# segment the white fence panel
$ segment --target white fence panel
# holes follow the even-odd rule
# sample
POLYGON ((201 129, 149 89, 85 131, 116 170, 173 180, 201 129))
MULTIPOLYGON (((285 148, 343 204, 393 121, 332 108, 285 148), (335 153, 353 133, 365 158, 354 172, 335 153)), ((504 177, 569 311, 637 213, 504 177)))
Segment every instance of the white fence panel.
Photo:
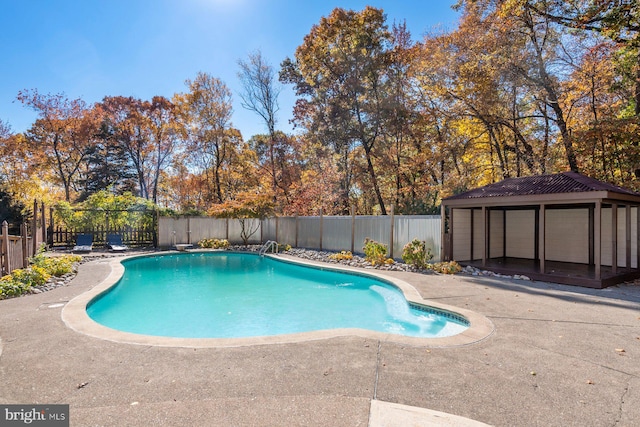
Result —
POLYGON ((332 251, 351 250, 352 224, 352 216, 323 216, 323 233, 322 248, 326 250, 332 251))
MULTIPOLYGON (((261 230, 260 232, 261 222, 259 219, 244 219, 244 225, 246 233, 250 234, 247 244, 261 244, 261 230)), ((228 239, 230 244, 245 244, 241 236, 242 228, 242 224, 241 220, 235 219, 229 219, 229 232, 228 239)))
POLYGON ((309 217, 298 217, 298 247, 305 248, 320 248, 320 217, 316 216, 311 216, 309 217))
POLYGON ((372 239, 385 245, 390 246, 391 220, 389 216, 357 216, 355 222, 354 245, 354 252, 363 253, 363 246, 366 238, 372 239))
POLYGON ((219 218, 199 217, 191 217, 188 224, 190 233, 191 239, 188 243, 197 244, 197 242, 203 239, 209 239, 213 238, 220 239, 225 239, 227 232, 227 220, 219 218))
POLYGON ((161 247, 172 247, 176 244, 187 243, 189 234, 188 231, 188 223, 187 218, 159 217, 158 220, 158 245, 161 247))
MULTIPOLYGON (((261 221, 257 219, 246 219, 245 224, 246 230, 253 230, 248 243, 259 244, 268 240, 273 240, 296 247, 334 251, 351 250, 352 244, 354 253, 362 253, 365 238, 370 238, 393 248, 393 258, 400 259, 404 245, 414 239, 424 240, 434 256, 433 261, 440 261, 441 231, 441 221, 439 216, 406 216, 398 215, 393 217, 393 242, 391 242, 391 216, 342 216, 282 217, 265 219, 261 221)), ((206 238, 227 238, 231 244, 244 244, 241 235, 242 227, 239 219, 221 219, 201 217, 183 218, 160 217, 158 235, 160 247, 171 247, 178 243, 190 243, 195 244, 200 240, 206 238)))
POLYGON ((440 216, 430 215, 423 216, 395 216, 394 221, 394 258, 401 258, 403 247, 414 239, 425 241, 427 247, 434 256, 433 261, 440 261, 441 235, 441 223, 440 216))
POLYGON ((296 232, 297 222, 296 217, 281 217, 278 221, 278 234, 276 239, 275 233, 272 239, 284 244, 288 244, 292 246, 296 246, 296 238, 297 240, 296 232))
POLYGON ((265 242, 271 240, 278 241, 277 235, 278 233, 280 218, 273 217, 275 218, 267 218, 262 220, 261 226, 262 240, 265 242))

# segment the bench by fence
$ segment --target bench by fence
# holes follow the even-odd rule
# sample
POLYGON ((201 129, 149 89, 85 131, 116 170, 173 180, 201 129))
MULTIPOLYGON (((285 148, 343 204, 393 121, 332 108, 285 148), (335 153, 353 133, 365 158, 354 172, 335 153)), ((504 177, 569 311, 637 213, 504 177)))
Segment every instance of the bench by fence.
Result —
POLYGON ((85 228, 76 230, 67 228, 63 226, 57 226, 49 229, 49 246, 54 248, 57 247, 69 247, 73 246, 78 234, 89 234, 93 236, 93 244, 98 247, 106 245, 106 238, 108 234, 118 234, 122 236, 123 244, 130 246, 142 247, 143 246, 155 246, 156 233, 153 227, 139 227, 141 228, 128 227, 118 228, 96 227, 89 229, 85 228))
POLYGON ((55 209, 50 209, 50 216, 48 234, 48 244, 50 248, 67 247, 73 247, 78 234, 88 234, 93 236, 93 245, 98 248, 106 245, 106 239, 108 234, 119 234, 122 238, 124 245, 134 247, 157 246, 157 236, 156 225, 157 215, 154 209, 88 209, 72 209, 76 219, 65 224, 65 220, 54 214, 55 209))

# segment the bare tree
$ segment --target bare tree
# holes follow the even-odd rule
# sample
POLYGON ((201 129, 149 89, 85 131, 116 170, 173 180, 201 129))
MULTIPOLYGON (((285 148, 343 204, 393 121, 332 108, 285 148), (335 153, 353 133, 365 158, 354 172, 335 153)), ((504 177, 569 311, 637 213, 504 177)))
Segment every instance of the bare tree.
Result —
POLYGON ((9 137, 12 134, 11 127, 7 122, 4 122, 1 118, 0 121, 0 139, 4 139, 9 137))
POLYGON ((260 51, 249 54, 247 61, 239 60, 238 64, 240 68, 238 75, 244 90, 240 95, 243 108, 254 112, 260 116, 267 127, 269 138, 268 154, 270 175, 274 200, 275 201, 277 189, 277 174, 275 150, 277 134, 276 135, 277 112, 279 111, 278 98, 282 88, 278 81, 274 68, 264 59, 260 51))

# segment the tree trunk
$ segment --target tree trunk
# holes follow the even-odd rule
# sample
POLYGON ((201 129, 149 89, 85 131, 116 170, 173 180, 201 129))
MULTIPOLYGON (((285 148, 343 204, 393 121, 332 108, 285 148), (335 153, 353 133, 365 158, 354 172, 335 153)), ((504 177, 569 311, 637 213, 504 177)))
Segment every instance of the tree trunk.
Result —
POLYGON ((363 142, 363 146, 365 150, 366 157, 367 163, 367 169, 371 178, 377 200, 381 210, 381 215, 387 215, 386 209, 384 203, 380 190, 371 157, 371 146, 368 144, 363 142))
MULTIPOLYGON (((636 118, 640 119, 640 45, 638 48, 637 46, 636 74, 635 76, 636 78, 634 90, 634 98, 635 102, 634 111, 636 118)), ((640 165, 636 157, 634 173, 636 178, 640 178, 640 165)), ((640 144, 637 138, 633 140, 633 145, 637 147, 640 144)))

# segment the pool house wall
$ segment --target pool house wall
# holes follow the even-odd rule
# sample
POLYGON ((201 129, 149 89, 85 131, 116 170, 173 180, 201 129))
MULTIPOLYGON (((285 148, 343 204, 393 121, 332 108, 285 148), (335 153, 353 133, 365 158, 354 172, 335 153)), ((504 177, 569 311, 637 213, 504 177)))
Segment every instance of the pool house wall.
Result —
MULTIPOLYGON (((554 208, 550 206, 545 209, 544 251, 546 260, 573 263, 588 264, 593 256, 590 252, 590 220, 590 208, 554 208)), ((487 258, 505 257, 531 259, 536 259, 536 214, 536 209, 487 209, 489 223, 487 227, 489 245, 487 258)), ((457 260, 470 261, 482 260, 483 256, 484 229, 482 225, 482 209, 452 209, 453 227, 452 257, 457 260)), ((638 268, 638 207, 623 206, 617 210, 616 230, 617 266, 622 267, 638 268), (627 225, 629 229, 629 239, 627 239, 627 225)), ((601 266, 611 266, 613 253, 611 238, 600 238, 601 266)), ((602 207, 601 212, 601 236, 612 236, 612 207, 602 207)))
MULTIPOLYGON (((362 253, 363 242, 367 237, 387 245, 391 256, 396 259, 400 259, 404 245, 414 239, 424 240, 434 256, 433 261, 440 261, 441 235, 441 225, 440 216, 429 215, 347 216, 320 216, 273 217, 261 220, 255 219, 248 220, 247 227, 255 227, 256 231, 249 240, 249 244, 258 244, 271 240, 296 247, 334 251, 348 250, 357 253, 362 253)), ((159 217, 158 222, 158 243, 160 248, 169 248, 182 243, 196 244, 200 240, 207 238, 227 239, 231 244, 242 244, 241 227, 239 220, 204 217, 159 217)))

